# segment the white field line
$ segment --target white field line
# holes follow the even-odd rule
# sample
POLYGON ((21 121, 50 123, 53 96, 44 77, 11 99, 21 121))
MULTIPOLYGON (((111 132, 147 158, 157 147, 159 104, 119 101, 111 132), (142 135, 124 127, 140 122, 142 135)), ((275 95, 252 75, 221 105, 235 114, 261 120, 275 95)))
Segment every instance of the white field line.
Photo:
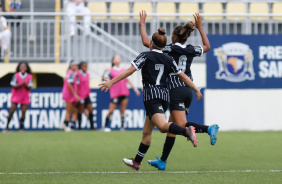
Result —
POLYGON ((0 172, 0 175, 43 175, 62 174, 146 174, 161 173, 163 172, 167 174, 190 174, 209 173, 254 173, 256 172, 267 173, 282 172, 282 170, 227 170, 225 171, 142 171, 128 172, 124 171, 118 172, 109 172, 111 171, 106 172, 100 171, 102 172, 96 171, 98 172, 84 171, 80 171, 82 172, 77 171, 61 172, 27 172, 23 173, 19 172, 0 172))

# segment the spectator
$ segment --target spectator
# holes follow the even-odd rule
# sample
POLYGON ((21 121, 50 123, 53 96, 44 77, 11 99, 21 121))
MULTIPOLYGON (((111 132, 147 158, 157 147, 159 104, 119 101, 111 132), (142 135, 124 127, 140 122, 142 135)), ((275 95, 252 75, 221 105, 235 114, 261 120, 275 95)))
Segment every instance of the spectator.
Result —
MULTIPOLYGON (((69 0, 67 4, 66 12, 68 13, 68 16, 70 20, 70 35, 73 36, 74 36, 76 32, 75 27, 76 18, 74 14, 79 13, 84 13, 89 14, 90 12, 90 11, 85 5, 85 0, 69 0)), ((85 33, 86 35, 90 33, 90 26, 91 16, 89 15, 84 15, 83 18, 84 23, 84 27, 85 33)))
MULTIPOLYGON (((2 50, 3 50, 5 54, 8 53, 8 46, 10 42, 11 38, 11 32, 8 28, 7 25, 7 21, 5 17, 1 15, 0 16, 0 38, 2 50)), ((0 12, 3 12, 2 6, 0 4, 0 12)))

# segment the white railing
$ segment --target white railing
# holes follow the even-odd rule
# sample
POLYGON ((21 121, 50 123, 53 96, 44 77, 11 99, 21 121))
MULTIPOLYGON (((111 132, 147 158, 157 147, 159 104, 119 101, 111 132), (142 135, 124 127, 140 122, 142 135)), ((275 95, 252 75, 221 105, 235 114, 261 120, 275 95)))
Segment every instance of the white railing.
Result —
MULTIPOLYGON (((83 34, 82 21, 77 21, 78 34, 70 38, 68 28, 69 22, 67 17, 67 13, 63 12, 58 13, 50 12, 14 12, 14 13, 0 12, 1 15, 17 16, 20 15, 25 17, 22 19, 7 19, 12 35, 12 40, 10 46, 10 53, 7 59, 14 61, 22 60, 52 62, 56 60, 63 62, 67 62, 72 59, 75 58, 91 62, 109 62, 112 56, 117 53, 121 54, 125 61, 129 61, 142 51, 147 50, 143 46, 141 42, 139 27, 139 21, 131 18, 139 14, 129 13, 130 14, 93 13, 89 14, 92 16, 130 16, 130 20, 112 20, 108 18, 105 20, 92 20, 92 30, 91 34, 87 36, 83 34), (61 30, 57 36, 56 29, 61 30), (57 16, 59 19, 53 19, 57 16)), ((273 20, 272 17, 282 17, 282 14, 224 14, 200 14, 204 17, 209 16, 215 17, 222 16, 224 20, 216 21, 203 21, 204 28, 207 34, 282 34, 282 22, 273 20), (227 21, 224 17, 245 17, 245 20, 235 21, 227 21), (250 19, 253 17, 269 17, 268 21, 254 21, 250 19)), ((163 21, 158 18, 165 16, 191 16, 191 14, 161 14, 153 13, 148 15, 154 18, 147 22, 147 29, 148 35, 152 35, 156 31, 158 27, 164 27, 167 31, 167 35, 170 41, 171 33, 175 25, 184 24, 186 21, 181 21, 177 18, 172 21, 163 21)), ((202 44, 198 31, 195 31, 189 39, 188 42, 194 45, 202 44)), ((87 14, 75 14, 79 17, 87 14)), ((200 61, 205 63, 205 58, 200 59, 200 61)), ((4 59, 3 53, 0 59, 4 59)))

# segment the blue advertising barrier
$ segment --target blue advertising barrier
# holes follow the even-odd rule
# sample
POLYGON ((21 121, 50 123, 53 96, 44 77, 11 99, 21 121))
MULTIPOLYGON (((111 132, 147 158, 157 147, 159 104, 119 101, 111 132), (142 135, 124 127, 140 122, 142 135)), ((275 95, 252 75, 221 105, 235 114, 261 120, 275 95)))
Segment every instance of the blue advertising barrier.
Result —
MULTIPOLYGON (((61 88, 38 88, 36 89, 32 89, 30 97, 31 103, 27 112, 26 115, 24 126, 26 130, 58 130, 61 123, 63 123, 65 116, 65 105, 62 99, 61 88)), ((145 119, 145 113, 142 96, 137 97, 133 90, 130 90, 129 102, 127 110, 125 112, 125 128, 132 130, 141 130, 143 127, 145 119)), ((93 112, 95 125, 97 129, 104 127, 106 117, 110 100, 109 92, 102 92, 98 89, 93 89, 90 94, 90 98, 92 102, 93 112)), ((0 130, 6 128, 7 118, 11 104, 10 102, 11 94, 11 88, 0 88, 0 130)), ((188 117, 188 121, 203 123, 203 99, 199 102, 195 101, 196 97, 195 96, 191 105, 191 109, 188 117)), ((111 118, 111 129, 119 129, 121 124, 120 121, 120 113, 118 109, 114 111, 114 112, 111 118)), ((19 120, 21 113, 19 107, 14 114, 9 126, 10 129, 19 129, 19 120)), ((82 118, 82 128, 87 130, 90 126, 85 115, 82 118)), ((169 112, 167 111, 166 115, 169 116, 169 112)))
POLYGON ((282 88, 282 35, 209 35, 208 37, 213 49, 207 53, 207 88, 212 89, 221 89, 234 88, 238 89, 243 88, 282 88))

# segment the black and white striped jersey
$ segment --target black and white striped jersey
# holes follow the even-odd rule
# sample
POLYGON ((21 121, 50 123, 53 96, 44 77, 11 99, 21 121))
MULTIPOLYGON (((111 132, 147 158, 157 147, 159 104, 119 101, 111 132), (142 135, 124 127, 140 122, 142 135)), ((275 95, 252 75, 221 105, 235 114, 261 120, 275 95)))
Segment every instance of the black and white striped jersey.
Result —
POLYGON ((132 65, 138 70, 142 69, 141 72, 142 76, 143 88, 143 100, 146 101, 154 99, 161 99, 170 102, 169 95, 169 91, 168 87, 169 75, 172 74, 177 75, 181 72, 173 58, 163 53, 162 51, 154 49, 154 50, 146 52, 141 53, 133 62, 132 60, 132 65))
MULTIPOLYGON (((203 48, 201 46, 183 45, 179 43, 174 43, 176 44, 170 44, 166 46, 163 50, 163 52, 168 54, 169 56, 173 57, 176 62, 178 66, 182 71, 184 73, 192 80, 193 80, 192 74, 191 72, 191 68, 190 68, 194 57, 198 56, 202 56, 203 52, 203 48)), ((169 84, 169 89, 176 88, 182 86, 186 86, 186 84, 182 81, 178 77, 174 75, 170 75, 169 84)))

